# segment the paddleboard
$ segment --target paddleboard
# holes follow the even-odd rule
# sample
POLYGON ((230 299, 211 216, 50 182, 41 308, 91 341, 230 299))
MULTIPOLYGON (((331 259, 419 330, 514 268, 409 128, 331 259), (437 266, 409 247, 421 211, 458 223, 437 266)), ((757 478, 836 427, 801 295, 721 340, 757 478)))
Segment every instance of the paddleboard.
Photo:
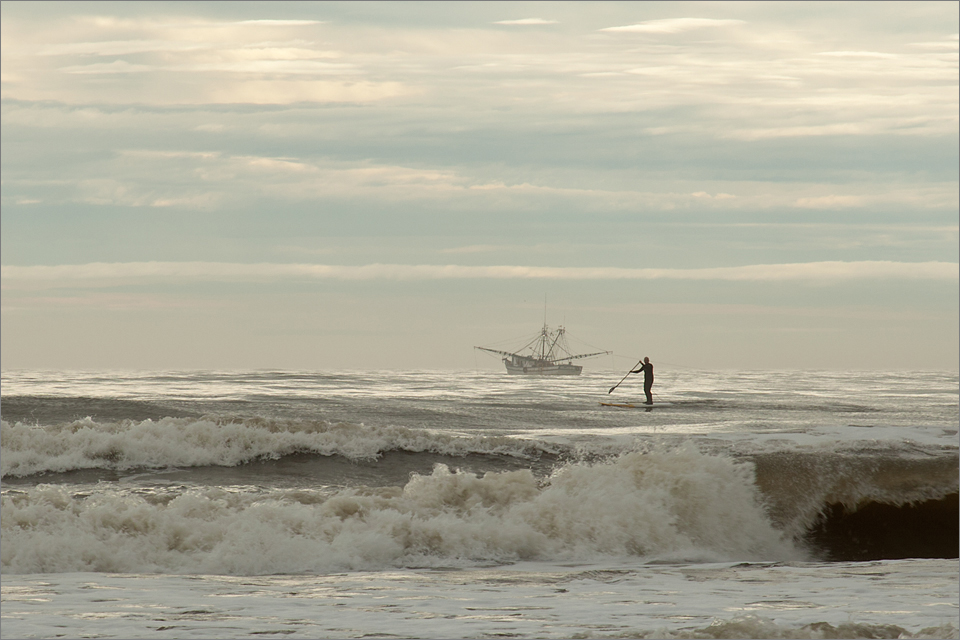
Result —
POLYGON ((624 403, 612 403, 600 402, 600 406, 607 406, 620 408, 639 409, 648 409, 658 407, 672 406, 672 403, 666 402, 659 402, 652 404, 638 403, 640 404, 624 403))

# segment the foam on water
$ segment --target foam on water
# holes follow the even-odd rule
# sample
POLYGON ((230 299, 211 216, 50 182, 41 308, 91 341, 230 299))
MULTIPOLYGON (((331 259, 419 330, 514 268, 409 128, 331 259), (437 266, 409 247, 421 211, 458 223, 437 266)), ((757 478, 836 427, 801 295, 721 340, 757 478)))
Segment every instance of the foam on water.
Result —
POLYGON ((3 545, 1 550, 3 573, 92 571, 260 574, 515 561, 523 559, 580 559, 598 556, 633 556, 695 560, 783 560, 802 555, 769 522, 754 484, 752 466, 721 456, 704 455, 691 445, 671 450, 628 454, 601 464, 566 464, 545 483, 526 470, 483 475, 456 473, 439 464, 430 476, 415 476, 403 487, 345 489, 328 498, 316 492, 234 492, 213 488, 165 494, 99 490, 92 494, 74 494, 59 486, 41 486, 22 491, 8 491, 2 499, 3 545))
POLYGON ((532 563, 464 569, 408 569, 301 576, 196 576, 84 573, 3 577, 3 637, 54 637, 65 634, 76 637, 166 638, 218 638, 263 635, 303 638, 387 637, 412 638, 479 638, 502 637, 562 638, 957 638, 956 561, 916 560, 863 563, 756 563, 689 565, 653 564, 621 559, 604 563, 532 563))
POLYGON ((58 473, 82 469, 124 470, 177 467, 234 466, 260 459, 277 459, 296 453, 339 456, 356 461, 373 461, 387 451, 428 452, 452 456, 483 454, 530 460, 546 454, 579 457, 609 456, 657 443, 677 443, 694 439, 704 448, 756 458, 776 452, 834 461, 834 454, 883 456, 916 459, 938 457, 956 458, 956 431, 947 434, 942 427, 854 429, 856 438, 837 429, 811 429, 802 433, 790 432, 747 435, 686 427, 650 429, 642 425, 555 431, 548 426, 501 435, 402 426, 394 424, 369 425, 316 419, 211 415, 207 416, 135 420, 99 420, 91 417, 63 422, 39 423, 0 421, 3 455, 0 461, 0 477, 21 477, 51 472, 58 473))
POLYGON ((87 469, 127 470, 141 468, 188 467, 215 465, 234 466, 262 458, 275 459, 295 453, 343 456, 352 460, 374 460, 384 451, 432 452, 453 455, 480 453, 530 458, 557 448, 550 445, 497 436, 465 436, 397 426, 367 426, 347 423, 332 424, 322 420, 276 420, 260 418, 208 418, 164 418, 160 420, 101 422, 88 418, 63 425, 47 426, 2 422, 0 426, 3 449, 0 471, 3 477, 87 469))
MULTIPOLYGON (((681 372, 659 367, 657 391, 673 404, 651 413, 600 407, 617 376, 589 372, 572 380, 515 379, 493 372, 176 372, 144 373, 2 372, 2 524, 3 636, 226 637, 258 633, 308 637, 957 637, 957 376, 955 372, 681 372)), ((629 383, 616 391, 620 400, 638 392, 629 383)))

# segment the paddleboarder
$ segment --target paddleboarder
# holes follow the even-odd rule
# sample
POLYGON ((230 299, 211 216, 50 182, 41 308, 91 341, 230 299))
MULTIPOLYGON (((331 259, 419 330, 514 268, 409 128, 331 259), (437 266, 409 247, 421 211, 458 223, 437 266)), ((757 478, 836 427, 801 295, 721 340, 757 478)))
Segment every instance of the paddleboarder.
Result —
POLYGON ((643 362, 645 363, 639 368, 630 372, 631 373, 644 373, 644 391, 646 398, 646 404, 651 405, 653 404, 652 393, 652 387, 654 380, 653 366, 648 357, 644 357, 643 362))

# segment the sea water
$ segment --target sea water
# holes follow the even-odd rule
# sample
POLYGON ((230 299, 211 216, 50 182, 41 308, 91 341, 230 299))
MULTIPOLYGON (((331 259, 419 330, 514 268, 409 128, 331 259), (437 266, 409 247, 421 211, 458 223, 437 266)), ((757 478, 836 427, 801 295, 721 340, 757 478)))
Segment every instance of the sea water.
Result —
POLYGON ((706 372, 659 367, 653 408, 623 409, 599 404, 642 402, 641 381, 631 378, 610 394, 617 372, 586 372, 580 377, 536 378, 493 372, 3 372, 0 468, 2 479, 2 637, 421 637, 958 638, 958 375, 948 372, 706 372))

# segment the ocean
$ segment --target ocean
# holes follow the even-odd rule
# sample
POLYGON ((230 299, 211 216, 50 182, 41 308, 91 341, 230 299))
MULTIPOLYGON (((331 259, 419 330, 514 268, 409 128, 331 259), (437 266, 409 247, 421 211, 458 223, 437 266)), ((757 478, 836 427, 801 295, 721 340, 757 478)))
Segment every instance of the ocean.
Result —
POLYGON ((952 372, 695 371, 659 364, 653 408, 617 408, 600 402, 642 403, 642 381, 635 376, 608 394, 623 372, 587 371, 580 377, 535 378, 488 371, 2 372, 1 634, 5 638, 357 638, 960 638, 958 579, 958 373, 952 372))

